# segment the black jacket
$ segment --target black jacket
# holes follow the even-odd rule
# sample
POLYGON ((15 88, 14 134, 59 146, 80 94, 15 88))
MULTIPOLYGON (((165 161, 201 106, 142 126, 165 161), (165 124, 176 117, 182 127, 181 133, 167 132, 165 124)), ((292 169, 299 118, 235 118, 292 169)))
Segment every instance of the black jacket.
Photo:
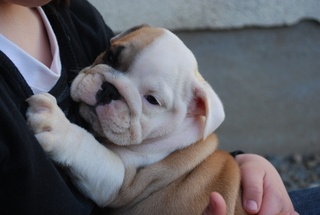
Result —
MULTIPOLYGON (((25 113, 27 108, 26 99, 32 95, 31 90, 15 66, 2 51, 0 46, 0 121, 1 125, 0 132, 0 214, 25 214, 39 214, 43 215, 56 214, 62 215, 67 214, 90 214, 94 204, 79 193, 62 171, 51 162, 38 143, 33 134, 29 129, 26 123, 25 113)), ((71 121, 78 123, 77 106, 71 99, 69 93, 70 83, 80 69, 91 64, 99 53, 105 50, 113 33, 105 24, 100 14, 86 0, 72 0, 70 7, 56 9, 51 3, 43 7, 57 37, 63 69, 61 77, 50 93, 56 97, 59 105, 71 121)))

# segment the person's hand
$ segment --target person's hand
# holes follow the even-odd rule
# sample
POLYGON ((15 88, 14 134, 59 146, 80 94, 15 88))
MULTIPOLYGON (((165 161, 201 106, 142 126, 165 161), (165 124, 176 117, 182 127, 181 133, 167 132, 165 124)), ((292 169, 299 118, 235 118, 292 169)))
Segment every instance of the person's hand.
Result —
MULTIPOLYGON (((277 171, 272 165, 271 163, 261 156, 252 154, 242 154, 236 156, 236 160, 239 164, 242 178, 243 200, 243 206, 248 214, 258 214, 262 215, 266 214, 277 215, 294 215, 298 214, 294 210, 292 203, 283 183, 280 176, 277 171)), ((226 215, 226 204, 220 193, 213 192, 209 198, 209 204, 203 214, 204 215, 226 215)))
POLYGON ((294 214, 294 209, 292 203, 280 176, 277 171, 272 165, 271 163, 264 158, 260 156, 252 154, 243 154, 235 156, 240 168, 242 180, 243 198, 243 206, 247 213, 252 214, 277 214, 281 215, 288 214, 294 214))
MULTIPOLYGON (((219 193, 215 192, 212 192, 209 198, 209 202, 208 206, 202 215, 226 215, 226 203, 223 198, 219 193)), ((290 210, 290 211, 281 212, 277 214, 273 214, 276 215, 296 215, 298 214, 294 211, 290 210)), ((261 214, 260 212, 259 214, 261 214)))

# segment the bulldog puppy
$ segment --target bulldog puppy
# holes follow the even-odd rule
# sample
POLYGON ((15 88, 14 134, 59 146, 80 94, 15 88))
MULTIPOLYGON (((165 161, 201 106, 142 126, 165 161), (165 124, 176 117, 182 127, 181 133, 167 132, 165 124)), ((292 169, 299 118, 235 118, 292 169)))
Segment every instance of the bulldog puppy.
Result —
POLYGON ((179 38, 167 30, 144 25, 130 29, 111 39, 109 48, 97 58, 93 65, 82 70, 71 85, 71 97, 80 104, 80 114, 93 127, 90 133, 77 125, 70 123, 57 105, 54 97, 48 94, 35 95, 28 99, 29 107, 27 114, 28 121, 42 147, 54 161, 69 168, 75 185, 86 195, 102 207, 106 207, 105 212, 109 214, 190 214, 201 214, 208 205, 209 194, 213 191, 220 192, 226 201, 228 214, 246 214, 241 206, 240 179, 239 167, 233 158, 226 152, 217 150, 218 141, 213 131, 224 121, 224 112, 222 103, 212 88, 200 75, 195 57, 179 38))

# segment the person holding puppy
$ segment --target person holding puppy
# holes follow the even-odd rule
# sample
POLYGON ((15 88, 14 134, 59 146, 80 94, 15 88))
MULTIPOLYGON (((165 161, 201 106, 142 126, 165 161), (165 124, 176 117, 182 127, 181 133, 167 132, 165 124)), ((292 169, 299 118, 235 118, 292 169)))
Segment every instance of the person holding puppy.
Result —
MULTIPOLYGON (((96 206, 76 189, 66 175, 66 170, 61 168, 50 161, 37 142, 33 134, 26 123, 25 114, 27 107, 25 100, 35 93, 48 92, 57 98, 59 105, 70 120, 85 127, 78 115, 77 106, 70 98, 69 88, 71 82, 79 70, 91 64, 98 55, 108 46, 108 42, 114 35, 112 31, 104 22, 101 16, 95 8, 85 0, 74 0, 67 6, 68 2, 60 0, 0 0, 0 93, 0 114, 2 126, 0 134, 0 214, 91 214, 96 206)), ((274 214, 294 211, 292 204, 280 177, 272 165, 259 155, 242 154, 235 157, 241 168, 243 180, 243 202, 245 210, 252 214, 274 214)), ((204 213, 225 214, 223 201, 217 192, 210 195, 210 204, 204 213)))

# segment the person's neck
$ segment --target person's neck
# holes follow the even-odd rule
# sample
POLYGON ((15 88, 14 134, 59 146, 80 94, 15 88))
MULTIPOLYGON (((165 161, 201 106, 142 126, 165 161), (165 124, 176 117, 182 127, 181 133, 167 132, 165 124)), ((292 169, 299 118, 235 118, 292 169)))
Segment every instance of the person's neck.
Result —
POLYGON ((39 13, 36 8, 30 8, 8 3, 0 2, 0 33, 13 42, 32 56, 41 62, 48 67, 50 67, 52 60, 50 49, 50 45, 46 30, 39 13))

